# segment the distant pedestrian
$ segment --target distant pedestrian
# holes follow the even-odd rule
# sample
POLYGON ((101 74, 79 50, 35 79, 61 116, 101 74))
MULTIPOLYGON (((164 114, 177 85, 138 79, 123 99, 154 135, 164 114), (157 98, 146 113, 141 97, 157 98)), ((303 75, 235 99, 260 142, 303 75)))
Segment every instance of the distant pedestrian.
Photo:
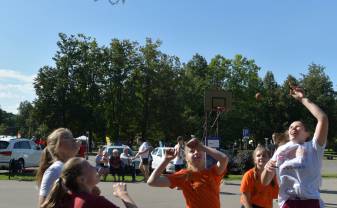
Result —
POLYGON ((175 172, 176 172, 184 168, 185 164, 185 153, 184 148, 185 150, 184 142, 184 138, 182 136, 178 136, 177 139, 177 143, 174 147, 177 153, 177 156, 173 159, 173 163, 175 167, 175 172))
POLYGON ((141 161, 139 167, 140 171, 143 173, 144 177, 144 181, 146 182, 149 176, 149 152, 150 148, 148 143, 143 138, 139 137, 138 136, 137 141, 138 145, 140 145, 138 152, 135 156, 136 157, 140 157, 141 161))

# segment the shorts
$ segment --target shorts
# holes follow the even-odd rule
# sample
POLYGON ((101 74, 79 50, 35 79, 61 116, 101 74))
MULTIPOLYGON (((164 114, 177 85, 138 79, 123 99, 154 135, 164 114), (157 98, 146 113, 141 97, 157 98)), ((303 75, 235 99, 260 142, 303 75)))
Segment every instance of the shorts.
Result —
MULTIPOLYGON (((252 208, 264 208, 253 204, 252 206, 251 204, 252 208)), ((241 208, 245 208, 242 204, 241 208)))
POLYGON ((148 158, 142 158, 141 161, 142 165, 148 165, 149 163, 148 158))
POLYGON ((294 199, 296 200, 287 200, 283 206, 281 207, 284 208, 300 207, 311 208, 320 208, 320 203, 318 199, 312 199, 300 200, 294 199))

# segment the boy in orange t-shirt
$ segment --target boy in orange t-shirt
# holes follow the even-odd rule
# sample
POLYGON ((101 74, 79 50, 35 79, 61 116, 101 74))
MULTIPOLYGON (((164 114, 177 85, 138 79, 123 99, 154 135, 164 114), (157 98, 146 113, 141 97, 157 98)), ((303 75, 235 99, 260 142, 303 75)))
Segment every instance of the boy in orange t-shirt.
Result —
POLYGON ((244 175, 241 182, 240 192, 242 193, 240 201, 243 208, 273 208, 273 199, 277 198, 279 189, 276 178, 274 178, 273 182, 266 186, 261 184, 261 174, 263 170, 265 165, 269 159, 269 151, 260 145, 259 144, 253 153, 253 157, 255 165, 255 167, 247 171, 244 175))
POLYGON ((152 173, 147 182, 150 186, 161 187, 168 187, 173 188, 177 187, 182 190, 186 203, 186 208, 206 208, 204 207, 220 208, 220 200, 219 196, 220 190, 220 184, 225 172, 228 163, 228 159, 226 155, 212 148, 205 146, 195 138, 193 138, 185 145, 185 158, 187 162, 187 168, 170 175, 163 175, 161 174, 165 169, 169 162, 176 157, 177 153, 175 149, 166 150, 165 158, 162 162, 152 173), (205 153, 206 153, 218 161, 217 164, 208 169, 205 168, 205 153))

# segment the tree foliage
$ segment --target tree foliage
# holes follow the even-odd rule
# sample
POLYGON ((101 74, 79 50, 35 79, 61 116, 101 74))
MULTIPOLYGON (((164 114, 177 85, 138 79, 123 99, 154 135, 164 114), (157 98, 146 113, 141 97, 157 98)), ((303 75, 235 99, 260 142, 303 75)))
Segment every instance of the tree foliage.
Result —
MULTIPOLYGON (((160 50, 161 42, 147 38, 144 45, 128 40, 112 39, 108 45, 99 46, 95 39, 81 34, 68 36, 64 34, 59 34, 58 49, 54 57, 55 66, 43 66, 39 71, 34 83, 37 97, 32 103, 26 102, 21 103, 16 124, 18 129, 28 136, 35 135, 46 136, 47 132, 61 126, 70 128, 77 135, 87 133, 103 142, 106 135, 115 140, 128 140, 136 135, 141 135, 153 142, 160 140, 172 143, 178 135, 186 135, 195 134, 200 137, 203 135, 204 115, 204 93, 206 89, 215 88, 230 91, 233 95, 232 105, 233 109, 219 118, 219 135, 223 138, 222 145, 230 144, 242 137, 242 128, 249 128, 257 142, 263 142, 265 137, 270 137, 273 131, 283 131, 291 121, 300 119, 306 121, 312 130, 315 123, 314 119, 303 106, 289 96, 289 82, 301 85, 305 90, 309 98, 322 107, 329 117, 330 121, 330 127, 329 138, 337 138, 337 133, 332 130, 336 128, 337 108, 336 93, 333 89, 333 84, 329 78, 324 72, 324 66, 313 64, 309 65, 307 72, 297 79, 289 75, 282 85, 277 83, 272 72, 268 71, 262 79, 258 74, 260 68, 253 60, 240 55, 230 58, 217 55, 208 62, 202 55, 196 54, 185 64, 181 64, 178 57, 165 54, 160 50), (262 100, 256 100, 255 95, 259 91, 262 95, 262 100)), ((1 112, 1 126, 0 130, 5 131, 5 123, 1 112)))

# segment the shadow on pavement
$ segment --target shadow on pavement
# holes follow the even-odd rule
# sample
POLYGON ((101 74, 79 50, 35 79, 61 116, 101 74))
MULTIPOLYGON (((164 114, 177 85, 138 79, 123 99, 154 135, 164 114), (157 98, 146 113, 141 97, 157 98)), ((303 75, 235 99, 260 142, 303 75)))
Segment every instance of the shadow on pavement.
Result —
POLYGON ((331 203, 325 203, 325 207, 328 208, 337 208, 337 204, 331 203))
POLYGON ((220 195, 239 195, 239 194, 228 192, 220 192, 220 195))
POLYGON ((320 190, 320 193, 331 194, 337 194, 337 191, 327 190, 320 190))
POLYGON ((231 185, 238 186, 242 185, 239 183, 227 182, 223 183, 226 185, 231 185))

